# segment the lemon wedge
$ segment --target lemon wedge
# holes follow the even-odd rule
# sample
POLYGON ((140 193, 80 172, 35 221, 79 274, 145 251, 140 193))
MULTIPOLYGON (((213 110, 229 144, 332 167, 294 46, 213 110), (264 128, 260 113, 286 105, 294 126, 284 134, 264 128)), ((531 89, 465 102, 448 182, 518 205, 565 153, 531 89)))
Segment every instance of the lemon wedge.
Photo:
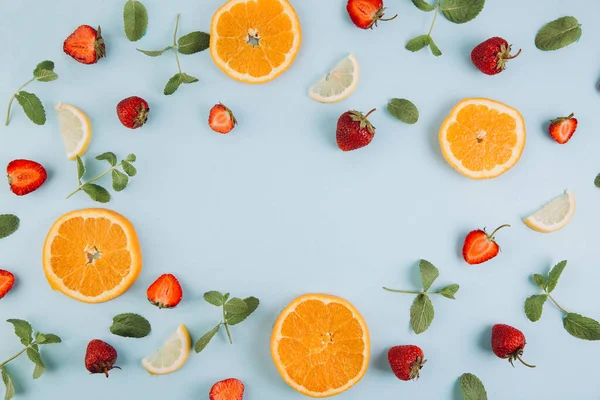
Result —
POLYGON ((68 158, 72 160, 77 156, 82 156, 88 148, 92 138, 92 129, 90 121, 88 117, 84 112, 72 105, 62 103, 58 103, 55 108, 59 121, 62 137, 68 158))
POLYGON ((338 63, 334 69, 324 76, 315 84, 310 88, 309 95, 314 100, 324 103, 335 103, 347 98, 353 93, 357 86, 359 81, 360 69, 359 64, 354 54, 350 54, 338 63))
POLYGON ((151 354, 142 360, 142 365, 150 374, 157 375, 162 375, 174 372, 181 368, 188 358, 191 348, 191 338, 185 325, 181 324, 175 332, 167 339, 159 350, 151 354))
POLYGON ((570 221, 575 213, 576 205, 576 200, 574 195, 570 190, 566 190, 564 194, 554 199, 530 216, 523 220, 528 227, 539 232, 547 233, 556 231, 566 226, 570 221))

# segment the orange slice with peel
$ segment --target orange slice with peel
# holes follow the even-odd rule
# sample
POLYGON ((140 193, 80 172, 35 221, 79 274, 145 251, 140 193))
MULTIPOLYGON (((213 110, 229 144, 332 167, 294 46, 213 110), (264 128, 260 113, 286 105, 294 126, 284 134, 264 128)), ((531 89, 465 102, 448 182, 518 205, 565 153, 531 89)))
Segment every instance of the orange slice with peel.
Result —
POLYGON ((330 397, 342 393, 356 384, 363 376, 368 368, 370 352, 370 339, 366 322, 354 306, 342 298, 321 294, 307 294, 297 298, 282 311, 274 326, 271 341, 271 352, 274 363, 285 382, 302 394, 316 398, 330 397))
POLYGON ((234 79, 242 82, 254 84, 270 82, 289 68, 293 62, 299 49, 302 39, 300 24, 296 12, 288 0, 231 0, 216 11, 212 19, 210 37, 210 51, 214 62, 221 70, 234 79))
POLYGON ((516 109, 497 101, 481 98, 470 98, 462 101, 457 104, 443 123, 439 132, 439 140, 443 156, 449 164, 462 174, 473 179, 488 179, 497 177, 506 172, 516 164, 522 155, 526 140, 526 129, 523 117, 516 109))
POLYGON ((142 268, 142 257, 138 240, 134 227, 125 217, 113 211, 105 209, 84 209, 65 214, 54 223, 47 236, 43 250, 43 266, 46 277, 51 287, 74 299, 88 303, 98 303, 110 300, 121 295, 135 282, 142 268))

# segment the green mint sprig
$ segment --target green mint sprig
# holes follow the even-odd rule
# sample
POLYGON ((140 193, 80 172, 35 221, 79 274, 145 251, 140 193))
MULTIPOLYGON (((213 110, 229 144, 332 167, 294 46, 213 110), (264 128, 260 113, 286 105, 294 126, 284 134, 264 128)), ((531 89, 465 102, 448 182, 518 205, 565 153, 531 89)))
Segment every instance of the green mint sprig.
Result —
POLYGON ((387 106, 387 111, 394 117, 399 120, 408 124, 414 124, 418 121, 419 117, 419 112, 416 106, 410 101, 406 99, 393 98, 389 102, 387 106))
POLYGON ((418 36, 410 40, 406 44, 406 49, 412 52, 418 51, 428 46, 434 56, 441 56, 442 53, 435 43, 431 35, 434 26, 436 22, 439 11, 451 22, 458 24, 465 23, 474 19, 483 9, 486 0, 436 0, 435 6, 423 0, 412 0, 413 4, 419 9, 426 12, 434 11, 434 16, 429 30, 427 34, 418 36))
POLYGON ((140 40, 146 33, 148 22, 148 14, 146 8, 140 1, 133 0, 129 0, 125 3, 123 12, 124 30, 127 38, 133 42, 140 40))
POLYGON ((131 338, 142 338, 148 336, 151 331, 151 326, 148 320, 142 316, 134 313, 122 313, 124 314, 119 314, 113 317, 113 323, 110 328, 110 332, 119 336, 131 338))
POLYGON ((11 108, 14 100, 16 99, 23 109, 25 113, 31 121, 38 125, 44 125, 46 121, 46 115, 44 107, 40 100, 35 94, 21 90, 34 81, 45 82, 49 82, 58 79, 58 75, 54 71, 54 64, 52 61, 46 60, 37 65, 33 72, 33 77, 16 90, 9 102, 7 112, 5 123, 6 127, 9 124, 11 108))
POLYGON ((15 333, 25 347, 15 355, 0 363, 0 371, 6 390, 4 399, 9 400, 13 398, 15 394, 15 389, 14 384, 10 376, 6 365, 17 358, 25 352, 28 357, 34 364, 33 379, 37 379, 41 377, 46 369, 41 357, 39 346, 49 344, 61 343, 61 339, 57 335, 51 334, 43 334, 37 331, 34 336, 32 327, 30 323, 24 320, 16 319, 10 319, 6 321, 10 323, 14 326, 15 333))
POLYGON ((164 89, 164 95, 171 95, 176 92, 179 87, 183 84, 190 84, 198 81, 198 79, 183 72, 182 71, 178 55, 178 53, 186 55, 194 54, 205 50, 209 48, 210 38, 210 34, 199 31, 192 32, 177 39, 178 26, 181 15, 177 14, 176 23, 174 32, 172 45, 166 47, 160 50, 152 50, 152 51, 137 49, 138 51, 151 57, 156 57, 161 55, 167 51, 173 49, 177 63, 178 71, 174 76, 169 79, 164 89))
POLYGON ((581 315, 567 311, 564 307, 560 306, 550 293, 556 288, 558 281, 567 264, 567 261, 562 261, 552 268, 547 277, 539 274, 534 274, 533 279, 536 284, 544 291, 544 294, 531 296, 525 301, 524 308, 526 316, 530 321, 535 322, 541 318, 544 305, 548 299, 560 310, 564 313, 563 326, 568 333, 577 338, 585 340, 600 340, 600 323, 590 318, 585 317, 581 315))
POLYGON ((427 292, 439 275, 439 270, 427 260, 421 259, 419 265, 423 291, 411 291, 391 289, 383 287, 385 290, 398 293, 413 294, 417 295, 411 307, 410 314, 410 323, 413 330, 417 335, 427 330, 434 318, 434 307, 428 295, 438 294, 450 299, 455 299, 454 295, 459 291, 459 284, 452 284, 444 287, 438 291, 432 292, 427 292))
POLYGON ((233 298, 229 299, 230 293, 223 294, 217 291, 209 291, 204 294, 204 300, 210 304, 218 307, 222 307, 223 320, 212 329, 201 337, 196 343, 194 348, 196 353, 200 353, 209 343, 212 339, 219 331, 222 325, 225 327, 230 344, 234 344, 233 343, 229 327, 241 323, 257 309, 259 305, 259 300, 255 297, 249 297, 244 299, 238 298, 233 298))
POLYGON ((78 180, 78 188, 68 195, 67 199, 71 197, 80 191, 85 192, 93 200, 102 203, 106 203, 110 201, 111 197, 110 193, 102 186, 92 183, 111 172, 112 178, 112 185, 114 190, 119 192, 125 189, 129 182, 129 177, 134 177, 137 173, 137 169, 131 164, 137 160, 135 154, 129 154, 125 159, 118 163, 116 155, 111 152, 106 152, 96 157, 96 160, 106 160, 112 166, 99 175, 85 182, 82 181, 86 169, 81 158, 76 156, 78 180), (122 168, 123 173, 117 168, 122 168))
POLYGON ((14 233, 19 229, 20 219, 16 216, 12 214, 2 214, 0 217, 0 239, 6 238, 14 233))
POLYGON ((471 373, 464 373, 459 380, 463 400, 487 400, 487 393, 483 384, 478 377, 471 373))
POLYGON ((537 48, 543 51, 552 51, 560 49, 578 41, 582 34, 581 24, 579 23, 577 19, 571 16, 566 16, 550 22, 543 26, 537 34, 535 38, 535 44, 537 48))

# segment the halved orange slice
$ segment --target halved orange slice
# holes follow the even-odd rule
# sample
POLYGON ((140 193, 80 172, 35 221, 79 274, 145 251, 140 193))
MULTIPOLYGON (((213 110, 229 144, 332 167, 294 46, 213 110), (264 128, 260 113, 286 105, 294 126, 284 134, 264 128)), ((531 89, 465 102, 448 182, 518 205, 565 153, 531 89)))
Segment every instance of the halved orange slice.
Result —
POLYGON ((212 19, 210 37, 210 50, 213 60, 220 69, 232 78, 242 82, 255 84, 268 82, 274 79, 288 69, 294 60, 301 44, 301 28, 296 12, 288 0, 231 0, 216 11, 212 19))
POLYGON ((138 240, 134 227, 125 217, 113 211, 105 209, 84 209, 65 214, 54 223, 47 236, 43 251, 43 267, 50 286, 66 295, 82 302, 93 303, 105 302, 121 295, 135 282, 142 268, 142 257, 138 240))
POLYGON ((526 129, 523 117, 518 110, 497 101, 481 98, 470 98, 462 101, 457 104, 443 123, 439 132, 439 140, 443 156, 449 164, 462 174, 473 179, 485 179, 494 178, 504 173, 514 166, 521 157, 526 141, 526 129))
POLYGON ((274 363, 285 382, 302 394, 316 398, 330 397, 342 393, 356 384, 363 376, 368 368, 370 353, 370 339, 366 322, 354 306, 342 298, 321 294, 307 294, 297 298, 282 311, 274 326, 271 341, 271 352, 274 363))

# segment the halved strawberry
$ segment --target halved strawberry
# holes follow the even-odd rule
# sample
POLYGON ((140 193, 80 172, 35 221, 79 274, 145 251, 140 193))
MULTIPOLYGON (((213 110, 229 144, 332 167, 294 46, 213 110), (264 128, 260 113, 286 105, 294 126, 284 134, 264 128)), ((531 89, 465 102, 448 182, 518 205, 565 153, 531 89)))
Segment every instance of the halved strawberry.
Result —
POLYGON ((569 141, 575 132, 578 124, 578 120, 574 118, 574 114, 572 113, 567 117, 560 117, 555 119, 551 121, 549 128, 549 132, 551 136, 554 140, 560 144, 564 144, 569 141))
POLYGON ((13 286, 15 281, 15 277, 14 276, 11 272, 4 270, 0 269, 0 299, 1 299, 11 290, 13 286))
POLYGON ((497 256, 500 250, 499 246, 495 241, 495 235, 497 231, 505 227, 509 227, 511 225, 506 224, 499 227, 490 234, 489 234, 484 230, 476 230, 472 231, 466 236, 462 251, 464 260, 470 264, 479 264, 487 261, 497 256))
POLYGON ((216 132, 223 134, 227 134, 234 128, 237 123, 237 121, 233 114, 231 110, 221 103, 214 105, 211 110, 209 116, 208 123, 211 129, 216 132))
POLYGON ((178 305, 182 298, 182 288, 175 276, 171 274, 162 274, 147 290, 147 297, 150 302, 160 308, 172 308, 178 305))
POLYGON ((34 161, 19 159, 10 162, 7 167, 7 171, 8 181, 12 192, 18 196, 22 196, 30 193, 36 190, 44 183, 47 178, 47 174, 46 171, 42 165, 34 161))
POLYGON ((347 11, 352 21, 358 28, 365 29, 371 29, 375 26, 377 26, 378 21, 389 21, 394 19, 398 16, 396 15, 390 18, 383 18, 386 9, 383 4, 383 0, 348 0, 347 7, 347 11))
POLYGON ((104 40, 101 35, 101 28, 95 29, 88 25, 81 25, 64 41, 63 48, 64 52, 79 62, 85 64, 95 64, 100 58, 105 57, 106 53, 104 40))
POLYGON ((243 383, 239 380, 234 378, 231 378, 215 383, 212 387, 209 394, 209 400, 242 400, 245 388, 243 383))

